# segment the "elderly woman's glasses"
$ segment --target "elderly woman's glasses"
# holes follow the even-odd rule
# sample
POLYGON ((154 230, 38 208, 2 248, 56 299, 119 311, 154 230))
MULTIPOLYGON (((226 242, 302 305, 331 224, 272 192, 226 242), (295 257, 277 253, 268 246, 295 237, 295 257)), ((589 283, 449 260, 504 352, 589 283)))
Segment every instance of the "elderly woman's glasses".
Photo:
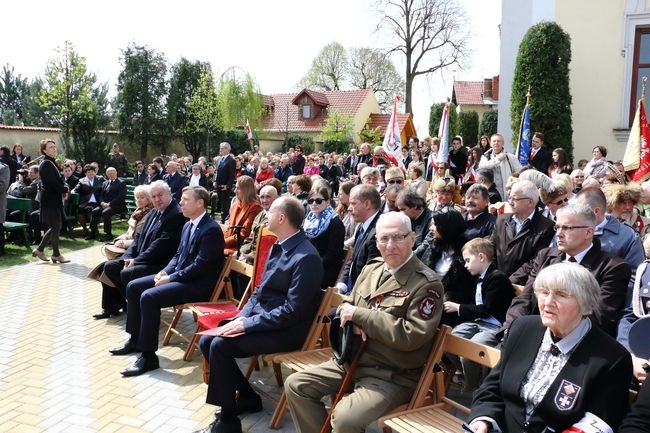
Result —
POLYGON ((537 297, 541 299, 547 299, 551 296, 558 301, 565 301, 570 299, 574 297, 574 295, 566 291, 562 290, 552 290, 544 288, 538 288, 533 290, 537 297))

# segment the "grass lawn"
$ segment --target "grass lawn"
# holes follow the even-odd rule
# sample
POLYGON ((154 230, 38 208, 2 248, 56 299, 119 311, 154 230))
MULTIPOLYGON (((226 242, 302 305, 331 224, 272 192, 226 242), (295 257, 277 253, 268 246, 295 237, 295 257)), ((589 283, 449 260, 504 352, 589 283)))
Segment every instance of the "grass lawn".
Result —
MULTIPOLYGON (((0 257, 0 269, 11 266, 25 264, 39 259, 32 257, 31 252, 36 246, 32 245, 26 246, 7 242, 5 247, 6 253, 0 257)), ((67 233, 60 237, 60 246, 61 254, 65 256, 69 252, 103 244, 103 242, 96 240, 90 241, 84 240, 81 234, 81 230, 78 226, 73 234, 67 233)), ((115 237, 127 231, 127 221, 113 222, 112 231, 115 237)), ((51 256, 51 248, 47 247, 45 251, 46 255, 51 256)), ((100 236, 103 234, 100 228, 100 236)))

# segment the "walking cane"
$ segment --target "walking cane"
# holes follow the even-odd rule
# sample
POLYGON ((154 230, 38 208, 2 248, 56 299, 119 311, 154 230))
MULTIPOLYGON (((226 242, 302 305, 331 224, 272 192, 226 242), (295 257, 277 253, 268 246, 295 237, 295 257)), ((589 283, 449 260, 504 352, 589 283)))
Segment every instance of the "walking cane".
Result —
POLYGON ((358 350, 350 364, 339 390, 332 403, 330 410, 326 419, 319 433, 328 433, 330 426, 331 419, 333 411, 337 403, 341 400, 350 384, 352 380, 354 374, 357 368, 360 358, 365 348, 367 341, 363 339, 358 350))

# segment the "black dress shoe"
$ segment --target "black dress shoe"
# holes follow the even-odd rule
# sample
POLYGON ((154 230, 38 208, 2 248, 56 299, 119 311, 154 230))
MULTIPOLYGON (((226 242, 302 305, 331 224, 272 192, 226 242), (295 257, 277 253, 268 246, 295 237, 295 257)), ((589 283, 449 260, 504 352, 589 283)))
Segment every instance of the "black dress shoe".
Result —
POLYGON ((114 239, 112 235, 110 234, 106 234, 100 237, 100 241, 105 242, 112 241, 114 239))
POLYGON ((239 418, 235 418, 235 421, 227 423, 222 421, 219 415, 217 415, 214 421, 210 424, 204 428, 193 433, 242 433, 241 422, 239 418))
POLYGON ((87 234, 84 238, 86 240, 93 240, 97 238, 97 235, 92 233, 87 234))
POLYGON ((117 316, 121 314, 119 310, 115 311, 108 310, 104 310, 100 313, 92 315, 95 320, 106 319, 112 316, 117 316))
POLYGON ((261 398, 259 395, 255 395, 247 398, 239 397, 236 402, 236 414, 238 415, 246 413, 256 413, 262 411, 263 407, 261 398))
POLYGON ((109 352, 114 355, 118 356, 125 355, 132 353, 137 352, 137 350, 136 343, 131 340, 129 340, 122 346, 124 347, 111 349, 110 348, 109 352))
POLYGON ((153 357, 147 357, 141 356, 130 366, 120 373, 125 377, 129 377, 138 376, 145 373, 159 368, 159 362, 158 357, 154 355, 153 357))

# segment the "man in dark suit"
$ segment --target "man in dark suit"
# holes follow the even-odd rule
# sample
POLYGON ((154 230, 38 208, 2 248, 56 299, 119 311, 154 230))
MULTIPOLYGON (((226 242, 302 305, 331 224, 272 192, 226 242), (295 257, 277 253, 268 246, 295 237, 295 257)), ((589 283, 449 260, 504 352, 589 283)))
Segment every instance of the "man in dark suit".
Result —
POLYGON ((215 175, 214 185, 218 195, 218 199, 221 213, 221 223, 224 224, 228 220, 231 201, 231 195, 236 179, 236 163, 231 153, 231 145, 225 141, 220 144, 220 156, 215 175))
POLYGON ((163 180, 168 183, 171 189, 172 195, 175 200, 180 201, 181 195, 183 189, 187 184, 187 179, 182 174, 178 172, 178 167, 177 163, 173 161, 169 161, 166 166, 168 172, 163 176, 163 180))
POLYGON ((147 173, 145 169, 144 163, 141 161, 136 161, 135 165, 136 171, 134 172, 132 185, 135 186, 141 185, 145 184, 145 182, 147 178, 147 173))
POLYGON ((510 275, 522 265, 535 257, 538 251, 549 246, 554 235, 553 222, 542 215, 536 207, 539 200, 539 193, 537 188, 531 181, 521 180, 513 185, 510 195, 508 200, 514 212, 501 215, 497 218, 491 240, 495 246, 496 267, 507 275, 510 275))
POLYGON ((464 233, 466 241, 479 237, 489 238, 493 231, 496 220, 496 217, 488 211, 489 201, 489 193, 487 188, 480 184, 475 183, 469 187, 465 194, 465 212, 462 213, 466 223, 466 229, 464 233))
POLYGON ((346 294, 350 292, 354 285, 358 276, 365 265, 372 259, 381 255, 376 245, 376 222, 380 215, 381 199, 377 190, 374 185, 362 184, 353 187, 350 193, 350 199, 349 210, 352 214, 355 221, 359 224, 355 236, 354 248, 352 256, 345 266, 341 280, 336 285, 340 292, 346 294))
POLYGON ((350 154, 346 159, 344 164, 345 172, 348 176, 350 176, 356 173, 356 167, 360 161, 360 157, 358 156, 358 152, 356 148, 352 148, 350 151, 350 154))
POLYGON ((360 162, 366 164, 370 166, 372 163, 373 156, 371 152, 371 149, 370 144, 366 143, 362 143, 360 146, 360 151, 359 160, 357 166, 360 162))
POLYGON ((452 147, 449 153, 449 163, 452 176, 456 179, 462 179, 466 171, 467 166, 468 156, 467 149, 463 145, 461 136, 455 136, 452 140, 452 147))
POLYGON ((71 165, 67 164, 63 167, 62 173, 64 177, 64 181, 65 181, 69 189, 69 191, 71 191, 75 188, 79 181, 79 179, 74 176, 73 175, 73 170, 71 165))
POLYGON ((548 175, 548 169, 552 162, 551 154, 547 147, 544 144, 544 138, 543 134, 539 132, 535 132, 531 141, 532 146, 529 160, 529 164, 533 166, 537 170, 546 175, 548 175))
POLYGON ((329 184, 332 191, 332 196, 336 196, 338 194, 339 184, 339 180, 343 175, 343 167, 335 163, 334 156, 329 154, 327 163, 328 171, 327 176, 321 176, 326 178, 329 184))
POLYGON ((303 343, 320 303, 322 293, 319 289, 323 274, 321 257, 300 228, 304 217, 304 208, 298 200, 292 197, 284 196, 274 201, 268 212, 268 227, 278 236, 278 242, 273 245, 266 263, 261 283, 238 315, 232 320, 222 322, 213 336, 203 336, 198 344, 209 363, 210 372, 206 402, 221 407, 220 413, 216 414, 214 422, 201 431, 241 433, 241 425, 238 415, 245 412, 257 412, 262 410, 262 404, 259 396, 252 388, 236 363, 236 358, 248 357, 257 354, 297 350, 303 343))
POLYGON ((143 229, 136 235, 132 244, 122 256, 114 260, 107 261, 104 266, 103 272, 113 284, 112 286, 102 282, 102 312, 93 316, 96 319, 103 319, 119 314, 120 309, 126 310, 126 286, 132 280, 157 273, 170 261, 179 245, 182 229, 186 221, 177 202, 172 198, 170 186, 165 182, 160 180, 151 183, 151 198, 154 209, 146 216, 143 229))
POLYGON ((100 176, 96 176, 96 172, 94 166, 87 164, 83 170, 85 176, 80 179, 71 193, 79 194, 79 204, 77 210, 77 218, 82 227, 84 237, 89 235, 86 225, 89 219, 92 211, 97 205, 101 198, 102 187, 104 179, 100 176))
POLYGON ((103 220, 104 234, 101 239, 103 241, 113 240, 111 221, 112 216, 126 210, 126 185, 118 179, 116 169, 110 166, 106 171, 107 178, 102 185, 100 203, 91 211, 90 233, 84 238, 88 240, 97 238, 98 225, 101 218, 103 220))
POLYGON ((590 270, 600 285, 600 317, 597 321, 601 328, 611 336, 616 337, 616 327, 624 308, 628 283, 631 275, 630 265, 620 258, 609 254, 601 250, 599 241, 593 237, 596 218, 594 213, 587 205, 569 205, 557 211, 557 247, 552 247, 541 250, 532 262, 525 264, 509 277, 512 284, 525 284, 525 290, 511 302, 504 328, 508 328, 514 319, 524 315, 539 314, 536 296, 532 289, 537 275, 544 267, 561 262, 576 262, 590 270))
POLYGON ((131 337, 122 347, 110 350, 113 355, 124 355, 138 351, 142 352, 141 356, 129 367, 120 373, 125 376, 136 376, 160 367, 155 351, 157 350, 161 308, 189 302, 208 301, 223 266, 225 242, 221 229, 206 211, 209 201, 209 194, 203 187, 186 187, 183 191, 180 203, 184 217, 189 218, 182 231, 180 244, 174 256, 164 269, 156 274, 135 279, 128 283, 126 290, 128 304, 126 330, 131 337))

